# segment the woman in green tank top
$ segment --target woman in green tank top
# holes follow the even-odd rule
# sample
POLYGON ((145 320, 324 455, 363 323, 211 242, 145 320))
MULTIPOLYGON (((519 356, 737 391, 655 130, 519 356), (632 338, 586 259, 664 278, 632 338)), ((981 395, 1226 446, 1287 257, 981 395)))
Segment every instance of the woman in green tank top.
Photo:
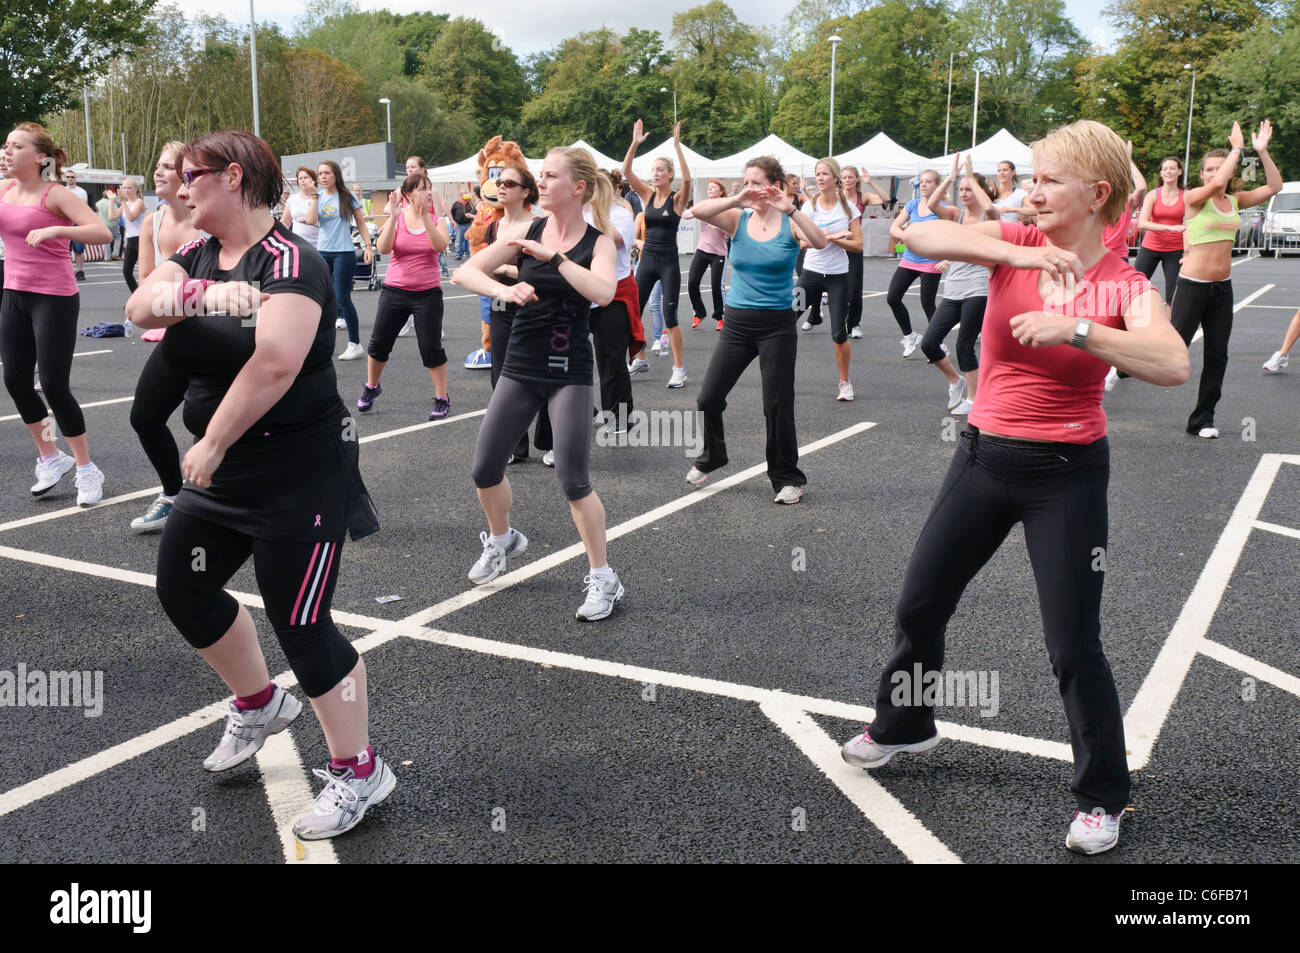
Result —
POLYGON ((1204 331, 1204 360, 1196 405, 1186 424, 1187 432, 1205 439, 1220 436, 1213 417, 1226 371, 1233 313, 1233 298, 1230 277, 1231 253, 1239 223, 1239 211, 1265 202, 1282 188, 1282 178, 1267 149, 1273 131, 1270 121, 1264 119, 1251 142, 1265 169, 1266 185, 1248 191, 1228 192, 1245 143, 1239 124, 1234 121, 1230 135, 1231 150, 1213 149, 1204 156, 1201 170, 1202 186, 1185 191, 1186 250, 1171 307, 1171 321, 1189 346, 1198 327, 1204 331))

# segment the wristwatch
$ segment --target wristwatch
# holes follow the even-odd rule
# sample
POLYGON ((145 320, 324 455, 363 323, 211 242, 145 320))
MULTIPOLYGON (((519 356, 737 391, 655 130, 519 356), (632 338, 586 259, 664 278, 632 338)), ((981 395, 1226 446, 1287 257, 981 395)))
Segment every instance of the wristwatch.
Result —
POLYGON ((1068 342, 1070 346, 1080 349, 1085 349, 1088 336, 1092 324, 1091 320, 1084 318, 1080 318, 1076 323, 1072 336, 1068 342))
POLYGON ((559 269, 563 263, 569 260, 567 256, 562 252, 557 252, 550 260, 550 264, 557 269, 559 269))

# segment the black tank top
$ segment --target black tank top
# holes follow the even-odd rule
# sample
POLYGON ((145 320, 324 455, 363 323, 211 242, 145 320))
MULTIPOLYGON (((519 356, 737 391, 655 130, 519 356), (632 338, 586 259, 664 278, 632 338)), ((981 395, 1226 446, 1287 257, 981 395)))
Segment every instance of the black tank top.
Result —
POLYGON ((655 206, 653 192, 646 204, 644 215, 646 249, 651 251, 668 250, 677 250, 677 234, 681 217, 676 213, 674 205, 675 191, 669 194, 663 206, 655 206))
MULTIPOLYGON (((589 337, 589 314, 591 302, 570 286, 554 265, 520 253, 518 282, 532 285, 538 299, 522 305, 514 317, 502 374, 515 380, 557 384, 592 384, 593 360, 589 337)), ((565 252, 569 259, 584 267, 590 268, 600 231, 589 224, 579 242, 565 252)), ((547 219, 541 218, 528 227, 527 239, 540 242, 547 219)))

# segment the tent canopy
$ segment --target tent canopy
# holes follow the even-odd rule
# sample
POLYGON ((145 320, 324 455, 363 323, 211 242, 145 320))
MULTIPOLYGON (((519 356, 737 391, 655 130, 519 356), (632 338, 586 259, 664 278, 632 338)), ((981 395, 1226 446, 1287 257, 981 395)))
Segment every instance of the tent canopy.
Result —
MULTIPOLYGON (((996 133, 971 149, 961 151, 963 166, 966 154, 971 156, 973 171, 988 176, 995 175, 999 162, 1010 161, 1015 165, 1017 176, 1022 178, 1032 174, 1032 154, 1030 148, 1003 127, 996 133)), ((931 164, 943 174, 949 173, 955 152, 931 160, 931 164)))
MULTIPOLYGON (((633 163, 633 170, 637 176, 648 182, 652 171, 653 162, 660 158, 666 158, 672 161, 676 178, 682 173, 671 138, 665 140, 652 149, 638 155, 633 163)), ((694 180, 701 180, 713 174, 711 170, 714 162, 683 144, 681 148, 694 180)), ((620 159, 613 167, 620 167, 622 163, 620 159)))
POLYGON ((746 149, 729 156, 714 160, 707 169, 697 172, 692 168, 693 175, 727 178, 743 178, 745 165, 750 159, 765 155, 771 155, 779 161, 787 173, 794 173, 806 176, 813 174, 816 158, 797 149, 773 133, 746 149))
POLYGON ((897 143, 882 131, 861 145, 836 157, 841 165, 865 166, 873 177, 912 177, 930 166, 930 161, 926 157, 908 150, 897 143))

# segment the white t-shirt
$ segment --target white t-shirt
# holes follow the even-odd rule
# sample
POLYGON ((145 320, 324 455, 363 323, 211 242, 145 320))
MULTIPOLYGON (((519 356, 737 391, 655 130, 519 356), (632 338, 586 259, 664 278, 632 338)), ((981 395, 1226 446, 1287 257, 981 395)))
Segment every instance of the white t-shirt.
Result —
POLYGON ((306 224, 305 220, 311 200, 301 192, 297 192, 289 197, 286 204, 293 222, 292 231, 314 245, 317 241, 319 226, 306 224))
MULTIPOLYGON (((996 199, 992 204, 997 208, 1018 208, 1026 206, 1027 192, 1023 189, 1017 187, 1008 197, 996 199)), ((1015 223, 1020 221, 1019 215, 1013 212, 1001 213, 1000 221, 1015 223)))
POLYGON ((74 185, 68 189, 74 194, 78 195, 83 201, 88 203, 88 194, 84 188, 74 185))
MULTIPOLYGON (((832 208, 828 210, 820 208, 820 197, 804 203, 802 211, 811 218, 818 227, 831 234, 849 229, 852 221, 860 218, 860 213, 853 203, 842 202, 837 197, 832 208), (848 204, 848 213, 843 207, 848 204)), ((848 252, 838 244, 828 243, 824 249, 809 248, 804 259, 804 270, 825 274, 846 274, 849 270, 848 252)))
MULTIPOLYGON (((636 236, 635 219, 620 201, 610 207, 609 216, 611 224, 619 233, 624 241, 621 248, 616 246, 616 282, 632 274, 631 261, 631 252, 636 236)), ((583 218, 590 224, 595 225, 589 205, 583 211, 583 218)))

